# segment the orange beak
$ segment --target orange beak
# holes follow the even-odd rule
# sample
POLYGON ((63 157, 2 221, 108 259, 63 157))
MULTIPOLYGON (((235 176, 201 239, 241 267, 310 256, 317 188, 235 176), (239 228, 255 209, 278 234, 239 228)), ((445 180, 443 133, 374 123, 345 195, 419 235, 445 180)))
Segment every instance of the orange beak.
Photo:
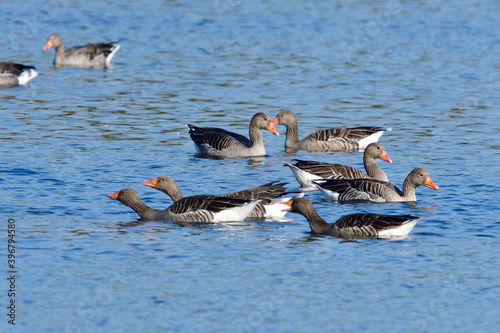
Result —
POLYGON ((119 192, 115 192, 117 193, 109 194, 107 195, 108 197, 116 200, 118 199, 119 192))
POLYGON ((437 190, 439 190, 439 187, 432 181, 430 177, 427 177, 425 182, 424 185, 425 186, 432 189, 437 190))
POLYGON ((43 48, 44 51, 48 49, 53 47, 53 45, 51 41, 49 40, 48 40, 43 48))
POLYGON ((290 208, 289 209, 285 209, 281 210, 284 211, 291 212, 291 208, 293 201, 294 200, 288 200, 290 201, 285 201, 280 203, 290 206, 290 208))
POLYGON ((153 187, 151 188, 156 188, 157 184, 157 178, 149 180, 147 180, 143 181, 143 185, 146 186, 153 187))
POLYGON ((385 150, 379 155, 379 158, 383 160, 392 164, 392 161, 388 155, 385 150))
POLYGON ((279 120, 277 116, 272 122, 273 125, 278 125, 279 124, 279 120))
POLYGON ((279 136, 279 134, 277 130, 275 128, 273 123, 274 121, 270 123, 266 129, 270 132, 277 136, 279 136))

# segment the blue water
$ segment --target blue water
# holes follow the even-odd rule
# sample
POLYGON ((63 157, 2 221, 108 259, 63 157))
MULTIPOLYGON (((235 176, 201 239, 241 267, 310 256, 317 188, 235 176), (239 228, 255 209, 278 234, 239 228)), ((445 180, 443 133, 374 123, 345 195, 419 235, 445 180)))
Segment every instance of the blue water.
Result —
MULTIPOLYGON (((88 0, 2 2, 0 33, 3 37, 0 59, 35 65, 40 74, 28 86, 0 90, 0 179, 2 224, 0 239, 2 276, 7 277, 7 219, 16 219, 17 316, 15 329, 21 332, 330 332, 380 331, 401 332, 496 332, 500 323, 500 230, 499 119, 500 67, 499 2, 493 1, 179 1, 108 1, 96 4, 88 0), (135 212, 105 196, 124 188, 135 188, 146 203, 160 209, 171 202, 165 195, 141 185, 143 180, 169 174, 176 180, 185 195, 234 191, 276 180, 287 181, 290 191, 299 186, 290 171, 280 163, 295 158, 334 162, 361 167, 361 153, 332 154, 299 152, 293 155, 284 154, 284 127, 277 127, 282 136, 263 133, 268 156, 260 160, 198 158, 187 133, 186 123, 223 127, 246 135, 252 114, 263 111, 273 117, 285 106, 297 114, 300 137, 321 127, 370 125, 392 127, 381 139, 394 164, 379 162, 392 182, 399 186, 413 167, 424 167, 441 190, 417 189, 417 204, 342 205, 324 201, 319 192, 306 193, 327 222, 353 212, 377 212, 423 216, 408 238, 400 241, 365 240, 345 241, 326 236, 311 236, 305 218, 289 214, 285 220, 214 225, 138 222, 135 212), (53 69, 53 50, 42 52, 48 34, 59 33, 67 46, 93 42, 120 40, 123 48, 114 57, 112 70, 53 69)), ((13 330, 7 322, 8 283, 1 278, 1 331, 13 330)))

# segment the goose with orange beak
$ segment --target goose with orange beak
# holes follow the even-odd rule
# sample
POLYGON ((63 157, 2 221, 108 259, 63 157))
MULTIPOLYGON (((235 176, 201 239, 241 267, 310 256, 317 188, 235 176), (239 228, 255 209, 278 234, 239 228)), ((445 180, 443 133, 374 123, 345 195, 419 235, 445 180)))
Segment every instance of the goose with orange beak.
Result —
POLYGON ((113 57, 120 48, 120 44, 116 42, 108 43, 92 43, 80 46, 77 46, 65 49, 62 40, 60 36, 56 34, 52 34, 48 38, 46 43, 43 48, 44 52, 52 47, 56 49, 55 57, 53 62, 56 67, 68 66, 86 68, 103 68, 110 67, 110 64, 113 57))
POLYGON ((285 149, 290 151, 303 150, 314 152, 327 151, 355 151, 364 150, 370 143, 375 142, 387 131, 391 130, 386 128, 371 126, 366 126, 350 128, 333 128, 318 130, 311 133, 300 140, 298 134, 298 127, 296 118, 292 111, 288 110, 282 110, 273 121, 273 125, 282 125, 286 126, 286 130, 285 149))
POLYGON ((232 158, 258 156, 264 156, 266 153, 264 146, 261 130, 265 129, 277 136, 279 134, 272 123, 271 117, 264 113, 257 113, 251 119, 249 127, 249 139, 242 135, 219 128, 205 128, 187 124, 189 130, 189 134, 199 155, 225 157, 232 158))
POLYGON ((401 190, 391 183, 372 179, 336 179, 313 181, 318 187, 322 194, 327 199, 341 202, 360 201, 383 202, 413 202, 417 201, 415 192, 417 187, 424 186, 437 191, 440 188, 432 181, 428 172, 421 168, 414 168, 406 178, 403 184, 403 190, 401 190))
POLYGON ((311 181, 326 179, 342 179, 346 178, 353 179, 375 179, 384 181, 388 181, 386 174, 378 165, 375 160, 377 158, 392 164, 392 161, 388 155, 383 145, 377 142, 368 145, 364 152, 363 161, 366 173, 356 168, 340 164, 295 159, 295 164, 284 162, 284 165, 288 166, 301 186, 301 190, 313 190, 317 188, 311 181))

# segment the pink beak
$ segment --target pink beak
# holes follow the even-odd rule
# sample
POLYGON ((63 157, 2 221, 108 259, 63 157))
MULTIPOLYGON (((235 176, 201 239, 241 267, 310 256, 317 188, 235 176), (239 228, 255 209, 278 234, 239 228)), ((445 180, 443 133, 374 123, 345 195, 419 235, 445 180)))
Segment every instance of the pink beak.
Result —
POLYGON ((49 40, 48 40, 43 48, 44 51, 48 49, 53 47, 53 45, 51 41, 49 40))

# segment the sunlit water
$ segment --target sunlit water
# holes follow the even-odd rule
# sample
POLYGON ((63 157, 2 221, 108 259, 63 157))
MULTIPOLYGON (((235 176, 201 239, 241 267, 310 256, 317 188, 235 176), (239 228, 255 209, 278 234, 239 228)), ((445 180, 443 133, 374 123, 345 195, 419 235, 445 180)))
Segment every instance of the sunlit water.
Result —
MULTIPOLYGON (((3 222, 15 218, 17 231, 17 329, 24 332, 213 331, 242 332, 382 331, 403 332, 495 332, 500 324, 499 234, 499 148, 500 38, 498 34, 498 1, 415 1, 286 1, 108 1, 98 5, 90 1, 55 1, 3 2, 0 13, 3 42, 0 59, 35 65, 40 74, 29 86, 0 90, 0 180, 3 222), (368 240, 344 241, 325 236, 311 236, 305 218, 289 214, 285 220, 216 225, 157 222, 138 223, 136 213, 105 196, 124 188, 135 188, 146 203, 160 209, 171 202, 165 195, 141 185, 143 180, 167 174, 175 178, 184 194, 223 193, 280 179, 293 191, 298 185, 290 171, 280 163, 295 158, 335 162, 361 167, 361 153, 332 154, 299 152, 291 156, 284 153, 284 127, 277 127, 283 137, 263 133, 268 156, 258 162, 247 159, 210 159, 196 157, 185 123, 223 127, 247 135, 250 116, 261 111, 274 117, 284 106, 296 112, 301 136, 320 127, 369 125, 392 127, 381 139, 394 163, 379 162, 392 182, 399 186, 412 168, 426 168, 441 190, 417 189, 418 204, 342 205, 324 201, 318 191, 306 194, 329 223, 346 214, 362 211, 423 216, 407 239, 396 241, 368 240), (120 40, 122 47, 114 59, 114 68, 106 70, 52 69, 53 50, 42 52, 47 35, 58 32, 67 46, 92 42, 120 40)), ((1 328, 7 328, 7 282, 3 278, 1 328)), ((2 225, 1 248, 2 270, 7 271, 6 226, 2 225)))

